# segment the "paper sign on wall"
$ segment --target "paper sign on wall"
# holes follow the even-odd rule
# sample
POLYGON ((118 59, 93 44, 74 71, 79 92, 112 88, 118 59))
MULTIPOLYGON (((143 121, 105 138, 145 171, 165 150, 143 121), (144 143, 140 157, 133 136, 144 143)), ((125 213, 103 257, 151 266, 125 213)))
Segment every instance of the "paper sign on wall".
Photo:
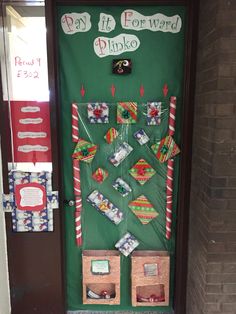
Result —
POLYGON ((137 36, 129 34, 121 34, 117 36, 112 38, 104 37, 99 37, 95 38, 94 43, 94 50, 98 57, 102 58, 111 55, 119 55, 125 52, 130 52, 134 51, 138 49, 140 45, 140 42, 137 36))
POLYGON ((51 172, 31 172, 11 171, 9 174, 9 192, 10 190, 9 204, 12 208, 12 223, 13 231, 18 232, 38 232, 53 231, 53 205, 56 201, 57 196, 52 191, 51 172))
POLYGON ((16 185, 15 190, 15 199, 16 205, 19 210, 34 211, 38 211, 43 210, 46 206, 46 192, 45 187, 37 183, 30 183, 26 184, 22 184, 16 185))
POLYGON ((14 156, 15 162, 51 162, 51 144, 50 125, 50 121, 49 102, 19 101, 11 101, 11 113, 13 134, 14 152, 14 156))

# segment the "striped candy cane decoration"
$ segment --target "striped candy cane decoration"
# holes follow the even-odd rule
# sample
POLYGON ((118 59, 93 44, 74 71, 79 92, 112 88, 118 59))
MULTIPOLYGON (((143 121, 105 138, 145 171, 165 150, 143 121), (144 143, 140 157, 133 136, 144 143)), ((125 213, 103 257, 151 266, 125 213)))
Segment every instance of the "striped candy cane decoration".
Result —
POLYGON ((176 107, 176 98, 175 96, 171 96, 170 100, 170 104, 169 121, 169 135, 173 136, 175 132, 175 123, 176 107))
POLYGON ((172 216, 172 212, 173 196, 173 171, 174 161, 173 159, 169 159, 168 162, 167 167, 167 171, 166 190, 166 238, 169 240, 171 237, 172 216))
POLYGON ((81 246, 82 244, 82 237, 81 220, 81 213, 77 211, 75 211, 75 226, 76 240, 76 244, 77 246, 81 246))
POLYGON ((78 142, 79 137, 78 136, 78 110, 77 105, 76 103, 72 103, 72 141, 74 142, 78 142))
POLYGON ((79 160, 75 159, 73 159, 73 177, 74 185, 75 205, 75 224, 76 242, 77 246, 81 246, 82 244, 82 235, 81 220, 82 200, 81 195, 80 176, 80 167, 79 160))
MULTIPOLYGON (((166 191, 166 238, 169 240, 171 238, 172 228, 172 214, 173 194, 173 178, 174 164, 174 160, 170 158, 167 162, 167 170, 166 191)), ((175 96, 171 96, 170 101, 169 123, 169 135, 173 136, 175 132, 175 126, 176 106, 176 98, 175 96)))

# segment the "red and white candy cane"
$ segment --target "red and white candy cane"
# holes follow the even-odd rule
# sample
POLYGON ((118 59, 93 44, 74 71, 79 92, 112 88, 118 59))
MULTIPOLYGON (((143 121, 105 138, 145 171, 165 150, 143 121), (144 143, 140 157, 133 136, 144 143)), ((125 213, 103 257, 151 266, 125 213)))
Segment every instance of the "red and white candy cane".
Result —
POLYGON ((72 103, 72 109, 71 107, 72 113, 72 141, 74 142, 78 142, 79 137, 78 134, 79 133, 78 126, 78 110, 77 105, 76 103, 72 103))
POLYGON ((81 213, 77 211, 75 211, 75 226, 76 240, 76 244, 77 246, 81 246, 82 244, 82 236, 81 219, 81 213))
POLYGON ((81 193, 80 174, 80 164, 79 160, 75 159, 73 159, 73 178, 74 186, 75 206, 75 224, 76 242, 77 246, 81 246, 82 244, 82 237, 81 218, 82 202, 81 193))
POLYGON ((174 164, 174 160, 173 159, 169 159, 167 165, 167 171, 166 190, 166 238, 169 240, 171 238, 172 226, 172 214, 173 196, 173 173, 174 167, 173 169, 174 164))
MULTIPOLYGON (((171 238, 172 228, 172 215, 173 195, 173 178, 174 164, 174 160, 170 158, 167 162, 167 170, 166 191, 166 238, 169 240, 171 238)), ((176 98, 175 96, 171 96, 170 101, 169 122, 169 135, 173 136, 175 132, 175 128, 176 108, 176 98)))
POLYGON ((174 135, 175 131, 175 124, 176 108, 176 98, 175 96, 171 96, 170 100, 170 104, 169 119, 169 134, 170 136, 174 135))

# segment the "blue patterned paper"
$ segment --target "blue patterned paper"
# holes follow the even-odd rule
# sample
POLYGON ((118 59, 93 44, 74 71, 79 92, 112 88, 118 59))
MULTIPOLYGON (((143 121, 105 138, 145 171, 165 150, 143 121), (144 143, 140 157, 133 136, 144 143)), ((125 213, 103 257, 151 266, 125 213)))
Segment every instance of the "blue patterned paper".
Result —
POLYGON ((88 113, 88 118, 90 123, 109 123, 109 108, 107 104, 105 103, 101 103, 95 102, 97 103, 88 103, 87 109, 88 113))
POLYGON ((43 232, 53 231, 53 209, 51 205, 52 197, 51 172, 31 172, 13 171, 9 172, 9 185, 10 197, 12 201, 11 205, 13 209, 12 214, 12 221, 13 231, 18 232, 43 232), (45 188, 47 195, 47 207, 40 211, 30 211, 18 210, 16 205, 15 198, 15 189, 16 185, 21 184, 33 183, 33 182, 41 184, 45 188))

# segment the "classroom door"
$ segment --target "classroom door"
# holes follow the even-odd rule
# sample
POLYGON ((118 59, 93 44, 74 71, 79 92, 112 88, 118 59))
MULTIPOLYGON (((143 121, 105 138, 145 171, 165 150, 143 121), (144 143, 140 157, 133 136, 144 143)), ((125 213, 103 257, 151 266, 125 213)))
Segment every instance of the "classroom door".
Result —
MULTIPOLYGON (((66 262, 67 310, 147 310, 170 311, 173 307, 175 263, 176 217, 178 194, 178 183, 181 139, 180 132, 182 108, 186 11, 184 6, 57 6, 57 16, 59 63, 60 109, 62 154, 63 162, 66 262), (137 299, 132 301, 132 290, 131 282, 135 282, 135 273, 131 266, 131 251, 137 245, 134 251, 161 251, 170 258, 170 270, 165 273, 169 280, 169 290, 163 289, 161 280, 157 284, 150 284, 147 290, 143 289, 141 283, 137 283, 137 299), (114 245, 128 233, 135 237, 121 247, 120 266, 113 275, 110 261, 101 256, 101 265, 95 264, 91 274, 97 273, 95 286, 90 286, 91 282, 83 282, 82 265, 84 256, 92 254, 92 260, 99 261, 96 250, 118 251, 114 245), (112 286, 115 282, 119 287, 119 302, 111 302, 114 293, 112 286), (108 271, 114 276, 110 286, 102 284, 108 271), (100 299, 95 298, 82 294, 95 293, 100 299), (104 294, 110 294, 111 299, 105 299, 104 294), (79 235, 82 229, 82 243, 79 235), (93 253, 83 252, 93 249, 93 253), (87 286, 83 292, 83 284, 87 286), (72 103, 74 110, 72 115, 72 103)), ((146 276, 150 282, 156 277, 163 275, 164 269, 155 262, 147 262, 146 276)), ((117 256, 113 251, 110 256, 117 256)))

